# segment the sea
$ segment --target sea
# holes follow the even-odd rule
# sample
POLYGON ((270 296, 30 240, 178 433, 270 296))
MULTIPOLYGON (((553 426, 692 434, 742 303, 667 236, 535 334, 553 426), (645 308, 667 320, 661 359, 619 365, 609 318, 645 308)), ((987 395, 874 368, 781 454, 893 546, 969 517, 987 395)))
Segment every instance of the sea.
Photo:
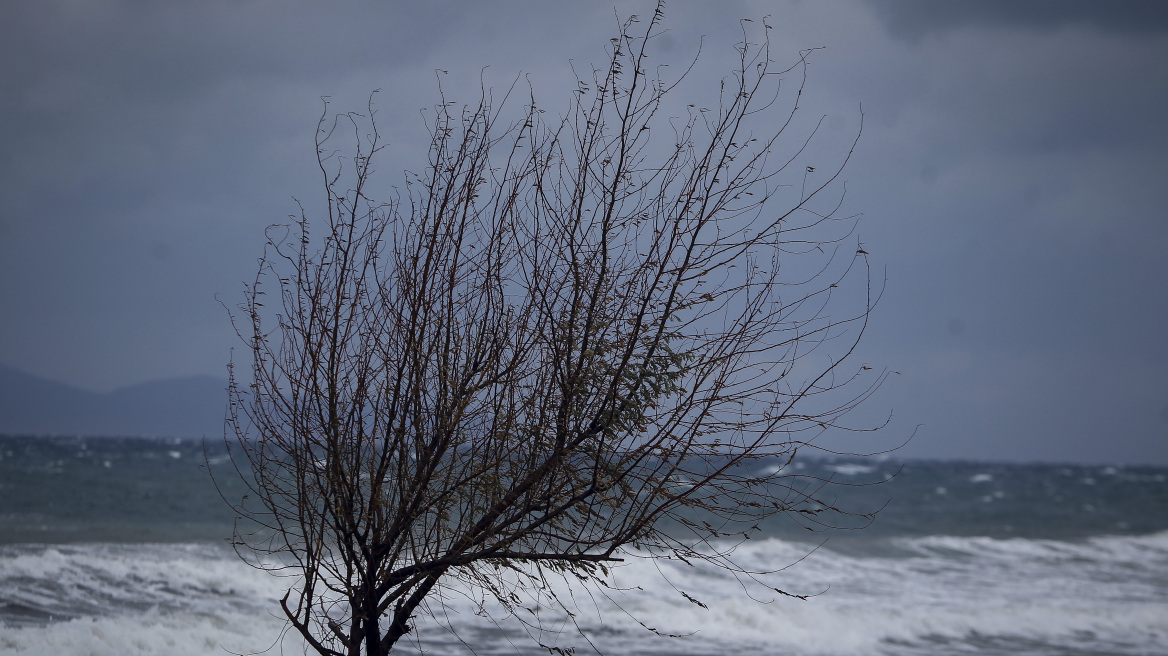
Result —
MULTIPOLYGON (((657 560, 632 551, 610 574, 609 587, 598 590, 564 584, 557 594, 572 601, 570 613, 551 606, 517 617, 479 602, 471 592, 448 588, 395 653, 456 654, 547 654, 538 642, 576 654, 852 656, 901 655, 1168 655, 1168 468, 806 457, 791 464, 793 473, 829 480, 838 505, 875 517, 840 531, 782 521, 765 524, 762 534, 721 544, 743 570, 772 572, 758 581, 695 561, 657 560)), ((306 647, 284 622, 277 602, 295 581, 273 575, 241 559, 228 545, 234 516, 222 497, 238 498, 245 492, 222 442, 140 438, 0 437, 0 655, 157 655, 302 654, 306 647)))

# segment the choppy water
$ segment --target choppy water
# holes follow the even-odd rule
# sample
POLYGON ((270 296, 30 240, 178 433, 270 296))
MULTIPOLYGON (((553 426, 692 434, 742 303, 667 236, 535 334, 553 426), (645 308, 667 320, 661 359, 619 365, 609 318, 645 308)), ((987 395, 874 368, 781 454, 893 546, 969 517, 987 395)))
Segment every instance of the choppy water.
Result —
MULTIPOLYGON (((592 654, 592 647, 571 628, 576 624, 607 654, 941 655, 952 654, 1168 654, 1168 469, 842 460, 805 462, 803 471, 854 484, 892 479, 878 486, 840 487, 841 504, 863 511, 889 504, 867 530, 828 535, 828 543, 808 554, 823 537, 785 523, 767 527, 770 535, 741 544, 734 556, 747 569, 773 569, 796 562, 771 580, 791 593, 816 595, 805 601, 765 594, 748 585, 757 600, 747 597, 740 582, 713 568, 634 558, 615 571, 611 596, 582 596, 575 619, 545 609, 541 618, 545 627, 567 627, 554 644, 592 654), (662 638, 646 631, 633 618, 662 632, 688 634, 686 638, 662 638), (679 589, 701 600, 709 609, 690 603, 679 589)), ((127 440, 0 438, 0 654, 222 654, 237 652, 301 653, 302 646, 275 615, 289 582, 247 567, 223 543, 233 519, 199 465, 205 461, 201 444, 157 440, 127 440)), ((542 654, 515 622, 496 612, 493 620, 477 616, 474 606, 451 590, 438 621, 420 622, 417 641, 401 649, 437 654, 542 654)), ((231 472, 220 444, 206 453, 213 471, 231 472)), ((242 493, 230 476, 222 476, 228 496, 242 493)))

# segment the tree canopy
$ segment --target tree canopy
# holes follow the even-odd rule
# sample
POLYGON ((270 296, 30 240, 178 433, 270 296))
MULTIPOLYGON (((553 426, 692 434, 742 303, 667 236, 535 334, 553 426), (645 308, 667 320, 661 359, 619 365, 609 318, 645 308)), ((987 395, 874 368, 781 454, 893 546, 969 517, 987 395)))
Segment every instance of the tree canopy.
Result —
POLYGON ((238 549, 265 557, 255 562, 296 575, 282 606, 292 626, 319 654, 386 654, 440 589, 473 588, 511 612, 526 605, 563 603, 546 580, 558 576, 604 586, 608 565, 632 556, 701 559, 740 572, 718 540, 747 536, 767 517, 784 514, 811 525, 846 511, 817 496, 823 483, 793 478, 787 465, 822 432, 844 427, 846 415, 878 387, 886 373, 851 360, 874 303, 866 253, 852 235, 857 217, 840 215, 840 175, 852 152, 841 153, 834 166, 804 161, 815 132, 791 134, 806 78, 807 51, 786 68, 776 65, 764 24, 744 24, 738 67, 717 82, 719 103, 709 108, 673 102, 679 79, 667 80, 647 50, 662 22, 661 6, 648 21, 628 20, 610 43, 608 64, 579 81, 569 113, 553 118, 533 100, 497 99, 486 88, 476 104, 461 106, 442 97, 427 120, 430 141, 426 164, 398 192, 378 201, 372 186, 375 159, 386 145, 372 112, 321 117, 315 145, 329 215, 316 222, 304 208, 292 224, 272 227, 258 273, 233 321, 248 350, 247 375, 232 377, 229 423, 241 472, 251 485, 235 540, 238 549), (840 314, 839 288, 858 284, 860 302, 840 314), (346 155, 332 146, 343 134, 356 146, 346 155))

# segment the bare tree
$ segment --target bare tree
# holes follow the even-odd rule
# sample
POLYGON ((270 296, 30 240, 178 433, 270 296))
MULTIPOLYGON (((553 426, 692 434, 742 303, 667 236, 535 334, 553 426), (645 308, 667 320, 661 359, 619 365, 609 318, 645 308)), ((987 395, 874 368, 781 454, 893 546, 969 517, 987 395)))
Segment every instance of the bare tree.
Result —
POLYGON ((410 629, 412 620, 444 586, 470 586, 511 609, 524 603, 518 592, 555 598, 546 577, 565 576, 603 586, 608 564, 631 555, 706 560, 743 574, 715 539, 747 535, 766 517, 784 513, 811 523, 838 509, 813 498, 821 486, 796 485, 783 465, 872 393, 884 374, 849 362, 873 305, 866 255, 851 237, 856 218, 836 215, 843 193, 828 194, 852 152, 816 172, 801 159, 815 133, 789 136, 805 79, 806 52, 789 68, 777 71, 765 32, 738 45, 738 68, 720 81, 719 104, 709 108, 666 105, 678 83, 662 80, 645 50, 661 20, 660 6, 644 30, 631 19, 611 42, 609 64, 581 81, 568 115, 551 122, 531 97, 513 121, 485 89, 478 104, 460 108, 442 98, 429 120, 429 161, 387 203, 371 201, 372 160, 384 146, 372 115, 322 116, 315 145, 329 211, 320 236, 311 235, 305 209, 291 225, 270 228, 267 249, 235 322, 250 352, 249 384, 232 379, 229 423, 237 437, 237 461, 253 487, 237 510, 255 525, 236 531, 236 545, 268 557, 260 562, 296 575, 281 604, 290 623, 319 654, 387 654, 410 629), (861 283, 860 304, 843 317, 828 312, 849 271, 861 283), (356 153, 342 159, 329 145, 344 134, 356 140, 356 153))

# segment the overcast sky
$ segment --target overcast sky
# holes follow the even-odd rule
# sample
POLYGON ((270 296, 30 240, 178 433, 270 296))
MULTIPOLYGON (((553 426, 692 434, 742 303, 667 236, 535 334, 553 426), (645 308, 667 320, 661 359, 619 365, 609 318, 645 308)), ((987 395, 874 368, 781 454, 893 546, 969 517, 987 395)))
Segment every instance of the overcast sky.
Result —
MULTIPOLYGON (((706 36, 699 74, 713 84, 730 66, 741 17, 770 17, 778 60, 792 60, 803 48, 824 47, 812 56, 806 110, 841 134, 856 130, 861 102, 866 122, 857 155, 847 170, 847 209, 865 214, 858 236, 889 279, 861 357, 899 371, 873 403, 896 414, 888 444, 922 426, 903 456, 1168 464, 1168 2, 821 2, 775 1, 669 2, 660 57, 683 63, 706 36)), ((392 145, 382 171, 421 166, 423 127, 418 111, 436 100, 435 69, 448 70, 444 85, 467 101, 484 65, 488 82, 501 86, 526 73, 549 112, 566 106, 572 66, 600 61, 616 23, 612 2, 263 2, 204 0, 196 3, 42 1, 4 4, 0 21, 0 364, 97 391, 149 380, 203 373, 222 377, 234 336, 216 296, 233 306, 261 251, 263 228, 319 197, 311 139, 324 95, 337 111, 361 109, 377 87, 379 116, 392 145)), ((619 2, 615 13, 651 15, 652 2, 619 2)))

